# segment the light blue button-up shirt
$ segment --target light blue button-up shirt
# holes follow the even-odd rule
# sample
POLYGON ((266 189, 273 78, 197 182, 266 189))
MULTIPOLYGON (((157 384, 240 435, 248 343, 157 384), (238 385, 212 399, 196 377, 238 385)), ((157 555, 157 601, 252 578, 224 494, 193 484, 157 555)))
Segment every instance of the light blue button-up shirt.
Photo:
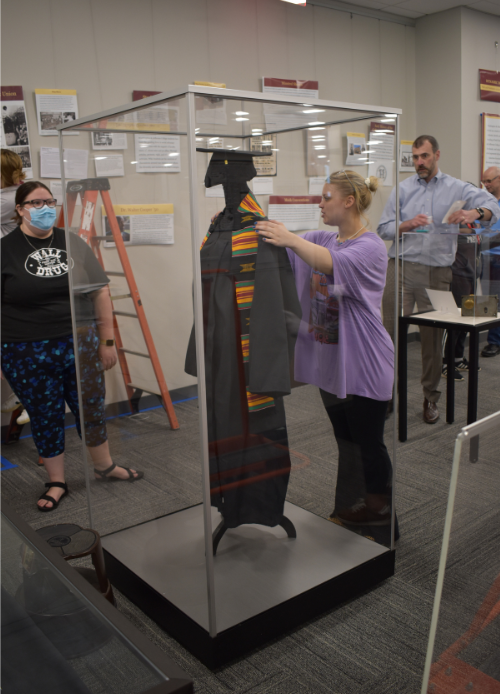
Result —
MULTIPOLYGON (((412 219, 419 214, 431 215, 433 219, 429 233, 410 232, 401 236, 399 257, 407 261, 438 267, 449 267, 454 262, 457 248, 458 225, 443 224, 442 220, 454 201, 465 200, 464 209, 470 210, 480 206, 492 212, 492 219, 486 224, 488 228, 500 220, 500 208, 494 196, 470 184, 438 171, 436 175, 428 183, 416 174, 402 182, 399 187, 400 223, 412 219)), ((393 189, 381 217, 377 231, 382 239, 394 241, 388 253, 391 258, 395 258, 396 209, 395 205, 396 191, 393 189)))

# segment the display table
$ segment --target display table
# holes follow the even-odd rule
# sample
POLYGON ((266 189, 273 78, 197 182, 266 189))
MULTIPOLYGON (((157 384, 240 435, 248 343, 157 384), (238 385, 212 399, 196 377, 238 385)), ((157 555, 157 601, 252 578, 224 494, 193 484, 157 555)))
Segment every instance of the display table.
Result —
MULTIPOLYGON (((398 375, 399 391, 399 440, 403 442, 407 440, 407 337, 409 325, 414 325, 439 328, 447 330, 449 334, 447 356, 446 422, 450 424, 454 423, 454 394, 455 390, 454 371, 454 332, 459 331, 469 332, 469 369, 468 382, 467 425, 477 421, 478 371, 479 347, 479 333, 496 326, 500 324, 500 317, 494 318, 482 318, 466 317, 434 311, 430 311, 399 317, 398 375)), ((479 437, 471 438, 470 455, 470 461, 477 461, 479 449, 479 437)))

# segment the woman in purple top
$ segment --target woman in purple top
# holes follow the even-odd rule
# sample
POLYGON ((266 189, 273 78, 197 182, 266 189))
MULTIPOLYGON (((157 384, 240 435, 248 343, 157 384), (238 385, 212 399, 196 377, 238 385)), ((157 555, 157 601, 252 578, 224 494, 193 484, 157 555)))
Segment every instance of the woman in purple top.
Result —
POLYGON ((302 308, 302 318, 295 350, 295 379, 318 386, 326 410, 332 423, 339 450, 339 467, 335 508, 331 516, 351 525, 389 525, 391 520, 392 465, 384 442, 384 427, 388 401, 392 398, 394 359, 393 343, 381 321, 381 304, 387 269, 387 253, 384 242, 365 227, 365 213, 379 182, 374 176, 364 180, 358 173, 348 170, 332 174, 325 184, 320 206, 325 224, 338 227, 339 232, 311 231, 299 236, 292 233, 281 223, 270 221, 257 222, 256 228, 267 243, 287 247, 302 308), (356 483, 358 500, 352 507, 352 486, 347 495, 338 491, 341 478, 354 476, 355 456, 361 457, 365 488, 356 483))

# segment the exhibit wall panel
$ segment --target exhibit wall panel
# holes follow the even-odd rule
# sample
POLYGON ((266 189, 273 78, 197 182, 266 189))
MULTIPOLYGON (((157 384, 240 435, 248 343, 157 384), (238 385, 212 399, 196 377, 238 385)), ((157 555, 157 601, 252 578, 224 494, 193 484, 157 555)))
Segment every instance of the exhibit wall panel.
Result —
MULTIPOLYGON (((318 80, 321 99, 390 105, 403 108, 401 138, 410 139, 415 136, 415 77, 414 28, 315 6, 299 7, 276 0, 192 0, 188 3, 165 0, 138 3, 131 0, 5 0, 2 5, 2 85, 22 85, 25 96, 35 179, 40 175, 40 147, 58 147, 57 137, 38 135, 34 93, 35 88, 76 89, 80 117, 130 102, 135 89, 167 91, 201 79, 225 83, 228 88, 261 91, 262 76, 318 80), (20 47, 19 17, 37 17, 36 21, 22 22, 22 51, 20 47)), ((169 264, 172 247, 138 246, 129 249, 130 259, 158 351, 178 356, 161 359, 169 389, 183 388, 193 382, 181 369, 190 319, 185 307, 192 280, 177 262, 169 264)), ((181 174, 135 174, 134 136, 128 134, 128 150, 112 152, 124 156, 125 178, 112 177, 113 204, 162 202, 175 204, 175 244, 182 244, 191 231, 186 223, 187 193, 182 179, 187 172, 187 157, 181 152, 181 174)), ((274 193, 303 195, 309 192, 305 160, 289 159, 286 133, 279 136, 278 176, 274 180, 274 193)), ((66 147, 89 150, 88 177, 96 176, 94 161, 97 152, 91 148, 89 135, 82 133, 65 137, 66 147)), ((201 228, 206 230, 211 216, 221 208, 222 199, 204 197, 200 206, 201 228)), ((381 187, 370 212, 371 227, 374 231, 391 187, 381 187)), ((123 400, 121 386, 110 385, 107 392, 108 401, 123 400)), ((113 250, 104 250, 106 266, 116 271, 113 250)), ((356 125, 368 136, 369 120, 356 125)), ((268 196, 259 196, 259 203, 267 210, 268 196)), ((122 328, 133 342, 132 326, 122 328)), ((337 154, 338 169, 344 167, 341 154, 337 154)), ((352 126, 340 127, 343 136, 352 126)), ((367 166, 357 168, 365 176, 367 166)), ((203 179, 200 174, 199 186, 202 194, 203 179)), ((138 359, 138 370, 146 368, 138 359)))
POLYGON ((462 28, 461 43, 462 51, 461 64, 462 86, 461 102, 462 120, 461 148, 462 158, 461 178, 479 185, 481 174, 481 123, 480 114, 484 112, 500 115, 500 103, 489 101, 481 101, 479 91, 479 69, 500 71, 500 17, 489 15, 462 7, 462 28), (499 44, 496 48, 495 41, 499 44))

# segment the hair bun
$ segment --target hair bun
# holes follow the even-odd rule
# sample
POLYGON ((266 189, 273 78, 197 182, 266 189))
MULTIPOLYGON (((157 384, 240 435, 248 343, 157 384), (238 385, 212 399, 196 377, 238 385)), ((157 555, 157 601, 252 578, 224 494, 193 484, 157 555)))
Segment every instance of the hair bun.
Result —
POLYGON ((377 177, 373 176, 369 176, 366 180, 365 178, 365 183, 370 191, 373 192, 377 191, 379 184, 379 180, 377 177))

